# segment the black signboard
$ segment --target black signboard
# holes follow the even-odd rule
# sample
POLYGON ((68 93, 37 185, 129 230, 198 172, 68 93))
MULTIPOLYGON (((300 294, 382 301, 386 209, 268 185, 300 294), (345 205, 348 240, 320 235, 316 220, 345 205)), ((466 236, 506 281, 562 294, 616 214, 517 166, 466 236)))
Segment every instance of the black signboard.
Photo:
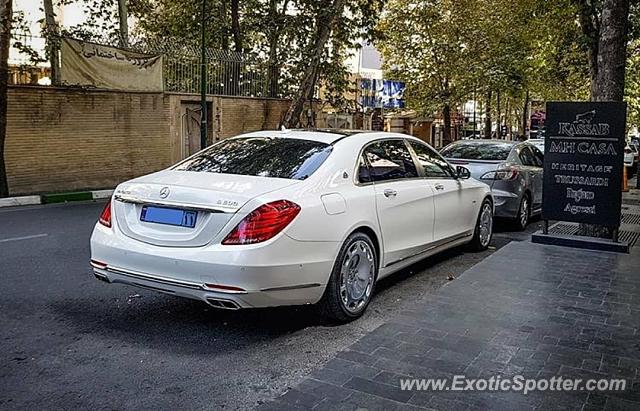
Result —
POLYGON ((546 136, 545 141, 543 204, 542 215, 544 219, 586 223, 612 227, 618 227, 620 222, 622 173, 625 139, 626 105, 621 102, 547 102, 546 136))

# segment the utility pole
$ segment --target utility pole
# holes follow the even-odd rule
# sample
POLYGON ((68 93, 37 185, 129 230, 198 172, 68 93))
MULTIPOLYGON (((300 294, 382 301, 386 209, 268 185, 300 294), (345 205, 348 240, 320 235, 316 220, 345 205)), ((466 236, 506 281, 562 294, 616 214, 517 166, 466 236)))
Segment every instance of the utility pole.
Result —
POLYGON ((207 147, 207 110, 206 93, 207 87, 206 68, 206 32, 205 28, 207 19, 206 14, 206 0, 202 0, 201 32, 201 80, 200 78, 201 86, 201 103, 200 142, 201 150, 207 147))
POLYGON ((55 19, 55 15, 52 0, 44 0, 43 2, 45 15, 46 33, 46 39, 51 68, 51 81, 53 85, 58 85, 60 82, 60 76, 59 71, 60 65, 58 51, 59 40, 57 26, 55 19))
POLYGON ((119 25, 120 37, 120 43, 121 47, 126 48, 128 47, 128 25, 127 16, 128 18, 127 0, 118 0, 119 25))

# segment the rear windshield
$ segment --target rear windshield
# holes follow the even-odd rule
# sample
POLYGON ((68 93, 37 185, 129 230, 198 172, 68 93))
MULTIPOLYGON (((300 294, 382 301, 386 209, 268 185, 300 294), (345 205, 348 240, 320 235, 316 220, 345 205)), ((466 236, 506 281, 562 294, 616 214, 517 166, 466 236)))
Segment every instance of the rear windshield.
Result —
POLYGON ((225 140, 208 148, 174 167, 174 170, 270 177, 303 180, 315 172, 323 163, 331 152, 332 146, 316 141, 293 139, 262 137, 250 137, 225 140))
POLYGON ((441 155, 446 158, 457 159, 484 160, 506 160, 512 148, 511 144, 497 143, 467 144, 463 143, 461 144, 452 144, 446 147, 441 151, 441 155))

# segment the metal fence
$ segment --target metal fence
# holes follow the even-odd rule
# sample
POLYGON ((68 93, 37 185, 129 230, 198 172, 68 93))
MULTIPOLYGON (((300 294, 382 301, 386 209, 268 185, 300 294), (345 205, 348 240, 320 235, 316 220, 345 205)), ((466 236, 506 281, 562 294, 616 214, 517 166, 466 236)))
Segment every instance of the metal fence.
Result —
MULTIPOLYGON (((206 94, 254 97, 283 97, 279 79, 280 71, 278 67, 256 56, 232 51, 205 49, 206 94)), ((185 45, 176 40, 143 38, 130 38, 124 43, 121 38, 91 38, 92 42, 108 46, 125 48, 132 51, 163 56, 163 68, 164 90, 168 92, 199 93, 201 89, 201 75, 203 67, 201 60, 201 50, 198 46, 185 45)), ((12 35, 12 56, 10 63, 12 75, 9 80, 15 84, 34 84, 51 73, 46 64, 41 63, 46 60, 46 42, 44 38, 26 33, 14 33, 12 35)))

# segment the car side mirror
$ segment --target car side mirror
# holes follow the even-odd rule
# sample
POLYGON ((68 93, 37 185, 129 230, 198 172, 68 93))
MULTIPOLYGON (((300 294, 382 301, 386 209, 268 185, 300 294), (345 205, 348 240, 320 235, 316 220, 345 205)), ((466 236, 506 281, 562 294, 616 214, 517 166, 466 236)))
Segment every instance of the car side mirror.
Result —
POLYGON ((457 178, 462 179, 467 179, 471 177, 471 174, 469 170, 465 167, 461 166, 457 166, 456 169, 457 178))

